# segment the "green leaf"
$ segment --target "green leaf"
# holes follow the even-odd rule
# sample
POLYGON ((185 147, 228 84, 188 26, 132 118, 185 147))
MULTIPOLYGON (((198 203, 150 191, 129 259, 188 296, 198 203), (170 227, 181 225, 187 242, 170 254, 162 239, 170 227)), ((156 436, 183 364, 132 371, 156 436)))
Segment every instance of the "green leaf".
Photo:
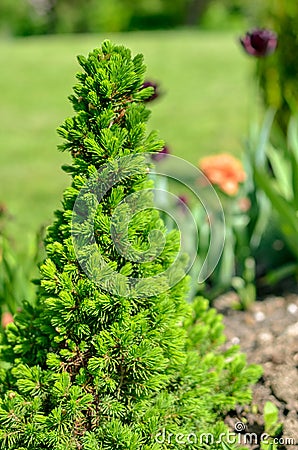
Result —
MULTIPOLYGON (((293 197, 293 191, 291 181, 292 181, 291 177, 292 169, 289 161, 284 158, 283 154, 279 151, 270 146, 267 150, 267 155, 272 166, 276 181, 277 186, 279 191, 283 197, 289 201, 291 201, 293 197)), ((269 175, 266 176, 269 177, 269 175)), ((273 184, 273 178, 272 181, 273 184)))
POLYGON ((264 406, 264 416, 265 430, 270 434, 275 430, 278 420, 278 409, 275 404, 269 401, 267 401, 264 406))
POLYGON ((293 205, 289 203, 279 194, 271 180, 266 173, 266 172, 255 167, 254 169, 256 181, 259 186, 263 190, 270 200, 274 209, 278 212, 278 220, 282 226, 282 230, 288 245, 291 250, 296 256, 298 259, 298 218, 297 213, 293 205))
POLYGON ((264 167, 266 160, 266 149, 269 141, 272 124, 275 116, 276 111, 270 107, 266 113, 257 144, 257 145, 254 151, 254 161, 258 167, 264 167))

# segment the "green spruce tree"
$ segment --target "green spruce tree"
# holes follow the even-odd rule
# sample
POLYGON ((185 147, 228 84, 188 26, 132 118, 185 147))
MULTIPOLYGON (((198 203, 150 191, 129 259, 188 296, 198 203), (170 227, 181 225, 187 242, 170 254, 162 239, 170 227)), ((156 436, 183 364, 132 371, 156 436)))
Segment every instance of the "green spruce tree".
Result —
POLYGON ((1 347, 1 359, 0 448, 7 450, 80 450, 118 449, 137 450, 223 448, 216 440, 226 429, 223 423, 224 414, 238 403, 248 402, 250 398, 249 386, 260 375, 257 367, 247 367, 244 356, 235 348, 224 352, 219 348, 224 340, 221 319, 205 300, 197 299, 192 306, 185 301, 188 281, 184 275, 185 257, 179 254, 180 236, 176 231, 167 234, 158 212, 154 210, 152 183, 147 175, 151 165, 145 153, 159 151, 163 146, 154 133, 147 134, 145 124, 149 115, 144 101, 152 95, 152 87, 143 88, 145 66, 141 54, 132 58, 129 50, 106 41, 100 48, 78 59, 84 71, 77 75, 78 82, 70 99, 76 112, 75 116, 66 120, 58 130, 64 139, 61 149, 71 152, 72 164, 63 168, 72 176, 72 186, 65 191, 61 211, 56 212, 56 220, 48 230, 46 240, 47 258, 42 265, 36 304, 24 303, 21 311, 7 328, 1 347))

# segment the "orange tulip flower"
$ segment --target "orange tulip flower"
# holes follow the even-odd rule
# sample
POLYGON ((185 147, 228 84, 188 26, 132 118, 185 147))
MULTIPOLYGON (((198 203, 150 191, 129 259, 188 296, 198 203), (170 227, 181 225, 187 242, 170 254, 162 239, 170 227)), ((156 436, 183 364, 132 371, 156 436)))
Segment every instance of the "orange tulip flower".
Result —
POLYGON ((237 195, 239 188, 239 183, 243 182, 246 178, 246 174, 240 161, 229 154, 219 154, 202 158, 199 162, 199 167, 211 183, 218 186, 222 191, 229 195, 237 195))

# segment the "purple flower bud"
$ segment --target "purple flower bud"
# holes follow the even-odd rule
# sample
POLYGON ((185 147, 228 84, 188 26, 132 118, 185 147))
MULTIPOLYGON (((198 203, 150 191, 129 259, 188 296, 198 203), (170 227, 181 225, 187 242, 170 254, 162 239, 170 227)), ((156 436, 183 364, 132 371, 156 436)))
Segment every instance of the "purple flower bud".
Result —
POLYGON ((169 150, 168 146, 165 145, 159 152, 152 155, 152 159, 157 162, 160 161, 165 158, 170 154, 170 150, 169 150))
POLYGON ((245 37, 240 38, 240 42, 246 52, 250 55, 257 57, 264 57, 269 55, 273 53, 276 49, 278 40, 275 32, 265 29, 257 29, 246 33, 245 37))
POLYGON ((148 87, 152 87, 154 90, 153 94, 148 98, 143 101, 147 102, 150 102, 154 100, 159 97, 160 94, 158 90, 158 84, 152 81, 145 81, 141 87, 141 89, 147 88, 148 87))
POLYGON ((189 202, 188 199, 186 195, 179 195, 178 198, 177 203, 177 207, 184 213, 186 212, 189 206, 189 202))

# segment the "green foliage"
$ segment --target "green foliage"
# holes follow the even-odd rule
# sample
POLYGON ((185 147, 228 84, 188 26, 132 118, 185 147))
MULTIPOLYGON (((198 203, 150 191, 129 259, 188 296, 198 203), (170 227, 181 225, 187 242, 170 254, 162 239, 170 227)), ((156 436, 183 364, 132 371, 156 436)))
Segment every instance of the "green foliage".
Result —
POLYGON ((240 303, 235 306, 245 309, 256 300, 256 288, 255 284, 256 270, 255 252, 259 245, 266 224, 268 209, 263 209, 258 202, 251 198, 255 193, 251 170, 246 173, 242 166, 241 161, 228 154, 219 154, 206 157, 199 161, 199 167, 202 171, 197 171, 197 177, 193 185, 200 185, 200 201, 188 197, 192 215, 196 223, 196 232, 189 231, 184 239, 188 239, 188 248, 197 248, 197 257, 190 274, 194 280, 191 295, 201 294, 212 300, 224 292, 233 289, 238 293, 240 303), (202 275, 202 268, 205 264, 208 274, 202 275))
POLYGON ((279 436, 282 430, 283 426, 282 424, 278 422, 278 408, 271 402, 267 401, 264 406, 264 410, 263 414, 264 416, 265 432, 270 438, 265 442, 261 443, 261 450, 278 450, 278 444, 274 442, 272 438, 279 436))
MULTIPOLYGON (((161 150, 163 143, 153 134, 147 134, 145 124, 150 114, 142 101, 151 95, 151 89, 141 92, 145 68, 141 54, 132 58, 129 49, 106 41, 86 58, 81 55, 78 59, 83 71, 77 75, 78 81, 70 98, 77 115, 66 120, 58 131, 65 141, 59 148, 72 154, 72 164, 63 167, 72 177, 72 186, 65 191, 61 210, 56 212, 56 221, 49 227, 46 238, 47 258, 42 265, 39 291, 35 305, 24 303, 21 311, 7 328, 1 347, 1 358, 10 365, 0 372, 0 445, 7 450, 27 448, 31 450, 94 450, 101 449, 154 450, 182 448, 176 441, 159 443, 155 438, 163 428, 167 434, 211 433, 217 436, 224 430, 223 415, 238 403, 250 401, 250 386, 260 374, 260 368, 253 366, 247 367, 244 356, 235 347, 223 352, 220 347, 224 340, 221 319, 201 297, 190 306, 185 301, 189 280, 184 275, 185 257, 177 255, 181 239, 177 232, 167 233, 158 213, 147 214, 147 210, 154 208, 148 171, 150 164, 144 153, 161 150), (123 236, 122 224, 127 212, 132 215, 125 236, 127 248, 135 252, 118 252, 123 236), (164 244, 157 254, 150 252, 150 245, 162 236, 164 244)), ((208 448, 221 448, 219 443, 208 448)), ((199 443, 191 448, 203 448, 199 443)))
POLYGON ((0 317, 7 313, 14 314, 21 305, 22 300, 34 301, 35 291, 34 287, 31 283, 32 278, 37 276, 38 272, 36 266, 41 257, 41 250, 42 232, 37 233, 35 236, 31 236, 25 243, 23 250, 17 249, 14 241, 9 233, 8 229, 11 224, 12 220, 5 208, 0 206, 0 317))
POLYGON ((245 3, 245 1, 241 0, 213 0, 208 3, 206 11, 203 15, 200 22, 200 26, 205 29, 212 30, 229 30, 233 29, 238 30, 242 30, 246 28, 247 18, 245 3))
POLYGON ((143 0, 136 2, 132 0, 61 0, 57 1, 49 0, 34 1, 24 0, 18 0, 17 5, 14 0, 2 0, 0 7, 0 26, 4 32, 22 36, 38 34, 61 33, 112 32, 149 29, 166 29, 187 24, 197 24, 210 0, 196 0, 192 1, 180 0, 173 2, 169 0, 157 0, 150 2, 143 0))
MULTIPOLYGON (((216 267, 210 278, 205 283, 200 285, 200 292, 211 299, 232 288, 238 293, 239 303, 234 303, 236 308, 246 309, 264 289, 273 288, 284 280, 297 276, 298 264, 297 266, 298 231, 297 210, 298 134, 297 117, 291 117, 286 138, 281 132, 277 133, 274 124, 274 111, 268 110, 261 127, 252 127, 246 144, 243 160, 246 178, 236 195, 228 195, 215 186, 224 210, 226 232, 223 250, 216 267)), ((202 225, 205 215, 204 209, 200 206, 194 213, 198 224, 200 243, 198 248, 199 268, 207 253, 211 239, 211 226, 207 223, 202 225)), ((214 213, 211 218, 215 231, 214 235, 218 235, 223 224, 220 215, 214 213)), ((219 173, 221 168, 217 166, 219 173)))
POLYGON ((94 0, 84 1, 76 0, 75 2, 70 0, 62 0, 53 5, 52 16, 52 32, 58 33, 99 32, 110 32, 127 30, 133 13, 133 7, 129 5, 130 1, 114 0, 110 1, 106 0, 100 1, 94 0))
POLYGON ((268 58, 259 59, 257 73, 261 88, 261 91, 265 107, 274 107, 277 111, 275 122, 284 134, 286 134, 290 117, 292 113, 296 113, 298 105, 298 83, 297 79, 298 61, 298 46, 296 34, 298 23, 298 3, 294 0, 267 0, 260 3, 252 15, 252 19, 258 26, 270 28, 278 34, 278 47, 274 55, 268 58))
MULTIPOLYGON (((297 273, 298 267, 297 262, 298 255, 297 250, 298 240, 297 242, 298 224, 297 213, 298 197, 297 184, 298 162, 298 136, 297 117, 293 116, 289 119, 288 131, 285 138, 282 133, 277 141, 274 137, 274 127, 271 131, 271 125, 265 123, 263 128, 267 136, 261 152, 257 153, 257 157, 252 162, 253 176, 256 184, 256 188, 266 197, 270 208, 273 212, 283 240, 292 255, 286 265, 281 265, 275 270, 267 274, 266 279, 267 283, 273 284, 283 278, 297 273), (275 144, 270 141, 274 140, 275 144)), ((267 224, 270 218, 267 217, 267 224)))
MULTIPOLYGON (((286 278, 297 276, 297 236, 298 232, 297 209, 297 175, 298 135, 297 118, 293 116, 289 122, 288 132, 286 137, 281 133, 277 133, 274 124, 275 111, 268 110, 263 123, 261 127, 252 127, 247 141, 243 159, 246 175, 246 179, 236 196, 227 196, 218 191, 225 213, 226 237, 222 255, 216 268, 209 281, 210 287, 202 286, 202 293, 212 298, 232 287, 237 293, 241 302, 234 307, 245 309, 254 301, 263 288, 272 290, 275 286, 286 278), (241 210, 241 199, 247 203, 245 210, 241 210)), ((210 240, 210 230, 205 225, 205 230, 201 228, 202 240, 208 244, 210 240)), ((218 231, 221 223, 215 216, 215 225, 218 231)), ((204 248, 199 248, 199 252, 203 252, 204 248)))
MULTIPOLYGON (((234 306, 241 309, 247 309, 256 299, 256 263, 254 257, 255 251, 260 241, 262 234, 260 229, 258 232, 254 226, 252 226, 253 214, 251 202, 249 198, 251 187, 248 180, 240 187, 238 194, 231 196, 225 194, 218 189, 217 191, 223 207, 225 222, 223 226, 221 218, 216 214, 212 217, 214 234, 219 235, 222 227, 225 226, 225 237, 222 252, 220 255, 218 263, 210 277, 203 284, 199 285, 200 292, 211 300, 215 299, 219 295, 232 289, 237 292, 239 299, 239 304, 235 304, 234 306)), ((201 226, 202 220, 205 212, 200 207, 200 211, 196 212, 200 241, 198 252, 199 261, 203 260, 205 256, 212 238, 211 229, 209 225, 201 226)), ((259 208, 255 203, 254 208, 259 208)))
POLYGON ((269 401, 265 403, 264 410, 264 415, 265 431, 269 433, 271 436, 275 436, 279 434, 282 428, 282 424, 278 424, 278 409, 273 403, 269 401))
POLYGON ((2 0, 0 6, 0 30, 2 30, 3 34, 9 34, 25 36, 45 33, 47 31, 48 21, 46 14, 42 4, 38 5, 26 0, 21 0, 17 2, 11 0, 2 0))

